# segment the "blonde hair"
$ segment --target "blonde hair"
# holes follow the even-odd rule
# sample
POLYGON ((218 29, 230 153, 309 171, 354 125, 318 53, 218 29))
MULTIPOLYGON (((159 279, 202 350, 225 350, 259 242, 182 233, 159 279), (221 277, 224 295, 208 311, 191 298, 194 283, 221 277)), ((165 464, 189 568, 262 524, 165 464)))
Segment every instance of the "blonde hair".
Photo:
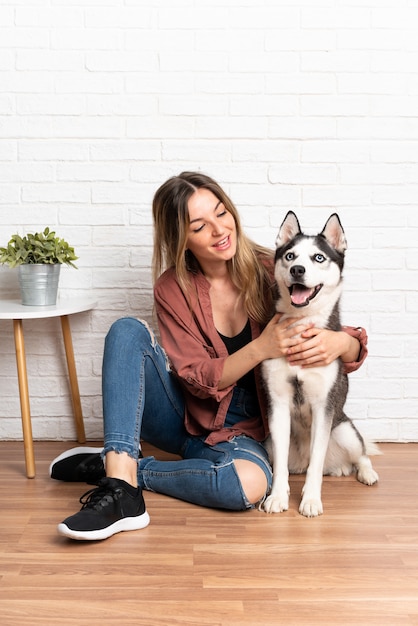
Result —
POLYGON ((179 175, 171 177, 156 191, 152 206, 154 226, 153 282, 168 268, 174 268, 181 288, 189 299, 191 295, 190 272, 199 272, 200 268, 196 258, 186 247, 189 225, 188 201, 195 191, 201 188, 210 190, 232 215, 236 224, 237 240, 237 250, 233 258, 226 263, 232 281, 241 293, 247 313, 252 319, 265 324, 271 316, 273 309, 273 286, 265 262, 272 257, 272 251, 255 243, 244 234, 237 209, 218 183, 208 176, 199 172, 184 172, 179 175))

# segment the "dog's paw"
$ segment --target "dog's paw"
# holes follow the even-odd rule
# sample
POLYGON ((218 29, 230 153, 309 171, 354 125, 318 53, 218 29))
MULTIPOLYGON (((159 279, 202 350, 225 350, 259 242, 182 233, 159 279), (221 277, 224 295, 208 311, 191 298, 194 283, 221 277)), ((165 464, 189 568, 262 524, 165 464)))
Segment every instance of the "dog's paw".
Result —
POLYGON ((370 459, 366 456, 361 456, 357 464, 357 480, 367 485, 372 485, 376 483, 379 479, 378 475, 373 468, 370 459))
POLYGON ((303 498, 300 505, 299 509, 299 513, 307 517, 317 517, 323 513, 323 508, 322 503, 320 499, 310 498, 303 498))
POLYGON ((262 506, 263 510, 268 513, 279 513, 288 510, 289 502, 289 498, 285 496, 280 497, 276 496, 270 495, 265 500, 262 506))
POLYGON ((379 479, 377 472, 371 467, 364 468, 360 468, 358 472, 357 477, 358 481, 369 486, 375 484, 379 479))

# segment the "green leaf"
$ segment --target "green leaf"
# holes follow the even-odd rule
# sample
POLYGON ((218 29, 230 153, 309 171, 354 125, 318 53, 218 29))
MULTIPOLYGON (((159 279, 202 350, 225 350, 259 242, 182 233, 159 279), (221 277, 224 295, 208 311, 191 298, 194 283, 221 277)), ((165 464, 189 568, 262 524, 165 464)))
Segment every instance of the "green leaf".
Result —
POLYGON ((49 227, 45 227, 44 231, 39 233, 30 233, 23 237, 18 234, 13 234, 6 247, 0 247, 0 264, 6 264, 12 267, 25 263, 36 263, 51 264, 58 263, 67 265, 76 268, 76 266, 73 262, 78 258, 75 254, 74 249, 63 239, 55 236, 55 231, 50 231, 49 227))

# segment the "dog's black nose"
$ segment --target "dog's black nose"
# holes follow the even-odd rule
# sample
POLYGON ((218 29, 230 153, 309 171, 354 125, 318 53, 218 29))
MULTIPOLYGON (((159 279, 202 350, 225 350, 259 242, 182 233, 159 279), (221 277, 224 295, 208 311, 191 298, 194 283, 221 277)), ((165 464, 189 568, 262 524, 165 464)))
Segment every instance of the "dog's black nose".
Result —
POLYGON ((299 265, 294 265, 296 266, 291 267, 290 272, 293 277, 297 279, 302 278, 305 272, 305 268, 303 266, 299 265))

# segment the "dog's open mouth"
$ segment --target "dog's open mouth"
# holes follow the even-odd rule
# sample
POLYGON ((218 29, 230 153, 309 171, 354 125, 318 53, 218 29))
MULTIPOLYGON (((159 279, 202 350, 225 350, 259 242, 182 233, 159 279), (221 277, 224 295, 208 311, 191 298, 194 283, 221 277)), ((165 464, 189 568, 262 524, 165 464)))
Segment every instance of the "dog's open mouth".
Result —
POLYGON ((300 307, 307 306, 312 299, 314 299, 324 285, 320 284, 313 288, 309 288, 301 284, 297 284, 290 285, 289 290, 292 305, 296 307, 300 307))

